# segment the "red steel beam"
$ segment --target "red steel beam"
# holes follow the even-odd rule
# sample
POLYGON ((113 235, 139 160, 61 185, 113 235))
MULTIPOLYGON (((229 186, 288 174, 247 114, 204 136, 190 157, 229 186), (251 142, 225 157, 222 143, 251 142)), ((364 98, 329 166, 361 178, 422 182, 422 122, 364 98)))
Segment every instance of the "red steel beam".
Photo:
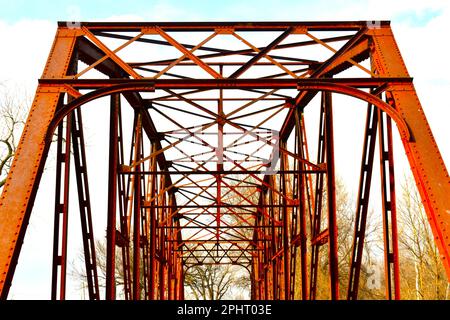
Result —
POLYGON ((331 291, 330 296, 332 300, 339 300, 339 294, 338 247, 337 235, 336 200, 335 175, 334 150, 333 113, 331 97, 331 93, 324 93, 325 115, 325 142, 326 146, 327 182, 328 229, 329 233, 329 241, 328 245, 329 255, 330 289, 331 291))
MULTIPOLYGON (((141 211, 141 178, 139 174, 137 174, 134 179, 133 216, 133 300, 141 300, 141 286, 140 282, 141 270, 141 255, 140 251, 141 243, 141 227, 140 223, 141 211)), ((141 153, 141 141, 142 137, 141 118, 140 114, 137 114, 137 121, 134 145, 135 149, 134 160, 140 159, 141 153)), ((136 172, 140 171, 141 167, 140 165, 135 167, 136 172)))
POLYGON ((317 86, 319 91, 319 86, 323 84, 338 84, 352 87, 363 88, 376 88, 385 84, 392 84, 390 85, 412 83, 412 78, 406 76, 404 77, 355 78, 336 78, 332 79, 312 78, 286 79, 232 79, 228 78, 220 79, 189 79, 189 81, 182 79, 75 79, 53 78, 43 78, 39 79, 39 83, 43 85, 59 87, 63 85, 69 85, 76 89, 97 89, 120 85, 128 85, 135 86, 129 91, 141 90, 140 87, 144 86, 150 91, 161 89, 191 89, 195 88, 202 89, 270 89, 302 89, 311 86, 317 86))
POLYGON ((376 143, 378 120, 378 113, 374 106, 369 105, 367 110, 366 123, 363 146, 363 150, 361 162, 360 175, 354 229, 354 234, 349 271, 349 281, 347 295, 347 300, 356 300, 358 295, 359 283, 363 252, 366 228, 367 216, 368 211, 373 167, 374 153, 376 143))
POLYGON ((118 148, 119 111, 120 97, 119 93, 111 96, 110 125, 109 158, 108 187, 107 231, 106 268, 106 287, 105 296, 106 300, 114 300, 116 296, 115 279, 115 270, 116 233, 116 211, 117 205, 116 201, 117 195, 117 176, 119 151, 118 148))
POLYGON ((73 112, 71 130, 74 160, 80 215, 83 246, 84 255, 85 269, 88 287, 89 300, 99 300, 100 298, 97 268, 97 263, 93 228, 91 204, 88 179, 84 135, 81 109, 79 107, 73 112))
MULTIPOLYGON (((401 139, 426 213, 448 278, 450 277, 450 232, 450 178, 443 160, 412 83, 398 88, 393 88, 386 92, 392 104, 407 124, 411 133, 411 139, 401 139)), ((409 77, 408 72, 402 58, 391 29, 386 26, 371 30, 373 42, 372 58, 375 66, 380 76, 409 77)), ((397 123, 397 119, 392 119, 397 123)))
MULTIPOLYGON (((279 31, 284 30, 288 27, 293 27, 300 28, 304 27, 311 31, 356 31, 368 25, 368 21, 319 21, 321 22, 309 21, 287 22, 281 21, 269 22, 81 22, 79 25, 85 27, 94 32, 131 32, 140 31, 146 28, 150 30, 155 27, 160 27, 168 31, 176 31, 181 32, 194 31, 198 32, 211 31, 222 28, 232 28, 236 31, 279 31)), ((378 21, 381 27, 389 27, 391 21, 378 21)), ((60 21, 57 26, 66 27, 68 22, 60 21)))
POLYGON ((394 157, 391 119, 385 116, 382 111, 378 111, 379 140, 380 162, 381 184, 382 207, 383 215, 383 227, 385 271, 385 280, 386 298, 390 300, 394 299, 399 301, 400 297, 400 278, 399 263, 398 240, 397 224, 396 205, 395 182, 394 165, 394 157))
POLYGON ((71 135, 71 114, 65 119, 65 129, 62 122, 58 127, 57 139, 56 178, 55 201, 54 232, 52 272, 51 297, 52 301, 58 299, 65 300, 66 288, 67 251, 68 231, 69 192, 70 165, 71 135))
MULTIPOLYGON (((49 148, 49 144, 44 144, 43 140, 48 122, 52 119, 62 93, 58 90, 48 90, 39 85, 36 92, 37 96, 31 106, 29 115, 22 134, 17 151, 7 178, 0 200, 1 215, 0 232, 0 286, 0 299, 6 299, 8 294, 24 237, 46 158, 49 148), (12 178, 17 176, 21 178, 12 178)), ((79 32, 75 30, 58 29, 44 72, 42 77, 64 77, 67 72, 79 32)))

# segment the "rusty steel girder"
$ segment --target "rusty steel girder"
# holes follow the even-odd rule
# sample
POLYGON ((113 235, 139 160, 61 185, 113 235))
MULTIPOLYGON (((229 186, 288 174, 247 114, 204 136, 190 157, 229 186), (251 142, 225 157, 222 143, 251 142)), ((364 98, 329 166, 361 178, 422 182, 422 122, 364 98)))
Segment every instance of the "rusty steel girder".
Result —
POLYGON ((186 270, 197 265, 230 264, 242 266, 250 273, 252 299, 316 299, 322 246, 326 246, 327 256, 329 298, 339 299, 339 267, 336 206, 334 122, 333 115, 339 106, 332 101, 333 94, 342 94, 368 103, 362 158, 347 298, 357 300, 376 142, 379 143, 386 299, 400 299, 398 247, 392 129, 395 124, 404 148, 447 274, 450 279, 450 179, 391 30, 389 22, 348 21, 344 22, 284 22, 118 23, 84 22, 77 25, 60 23, 0 200, 0 291, 2 300, 7 298, 46 160, 55 132, 57 145, 51 299, 64 299, 66 290, 68 231, 70 166, 73 157, 82 228, 82 243, 90 299, 101 299, 91 204, 96 198, 89 185, 81 111, 102 97, 110 97, 108 174, 104 189, 107 193, 105 299, 117 299, 116 270, 118 263, 123 273, 122 290, 124 299, 185 299, 184 278, 186 270), (316 96, 320 101, 317 158, 313 161, 309 154, 304 113, 316 96), (132 131, 124 134, 125 111, 133 114, 132 131), (303 50, 313 50, 318 59, 303 56, 303 50), (345 71, 355 72, 356 77, 340 76, 345 71))

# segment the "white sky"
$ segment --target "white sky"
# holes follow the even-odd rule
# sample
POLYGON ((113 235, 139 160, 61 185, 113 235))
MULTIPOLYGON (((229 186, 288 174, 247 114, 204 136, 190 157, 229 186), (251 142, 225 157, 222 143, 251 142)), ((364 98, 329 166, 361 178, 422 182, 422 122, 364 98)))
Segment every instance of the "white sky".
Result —
MULTIPOLYGON (((450 111, 450 103, 447 96, 450 91, 450 67, 447 62, 450 46, 449 42, 450 1, 392 1, 382 0, 378 1, 316 1, 313 5, 303 1, 257 1, 258 5, 253 1, 230 1, 215 10, 209 1, 176 1, 150 1, 146 6, 147 10, 131 12, 116 8, 105 16, 95 4, 90 5, 95 9, 89 10, 82 1, 79 6, 75 0, 72 7, 62 7, 60 15, 51 14, 51 6, 47 3, 49 14, 36 15, 25 11, 16 16, 0 14, 0 82, 12 87, 18 85, 33 93, 43 69, 56 29, 56 19, 127 21, 139 20, 156 21, 223 21, 282 20, 291 21, 314 20, 391 20, 393 30, 408 69, 412 77, 421 102, 447 167, 450 165, 450 141, 448 132, 450 111), (200 3, 208 3, 203 9, 200 3), (185 4, 193 3, 191 7, 185 4)), ((46 299, 50 298, 51 251, 53 220, 53 160, 50 156, 49 168, 44 174, 28 230, 10 296, 17 299, 46 299)), ((87 130, 89 148, 95 148, 97 142, 106 141, 108 132, 107 109, 100 107, 93 110, 86 109, 84 116, 87 128, 96 128, 98 133, 94 136, 87 130), (99 122, 104 111, 104 123, 99 122), (96 121, 87 122, 88 117, 96 121)), ((345 172, 348 168, 359 168, 360 157, 344 161, 344 157, 336 159, 345 172)), ((103 162, 88 158, 89 172, 107 173, 103 162)), ((405 163, 404 151, 397 147, 397 176, 401 176, 405 163)), ((342 130, 342 138, 352 137, 352 127, 344 122, 336 125, 336 130, 342 130)), ((106 204, 106 194, 93 187, 90 194, 95 194, 96 202, 106 204)), ((104 236, 105 227, 103 222, 96 225, 96 237, 104 236)), ((74 243, 69 248, 72 260, 77 254, 78 244, 74 243)), ((79 298, 79 293, 74 288, 69 291, 69 298, 79 298)), ((99 204, 93 212, 104 212, 104 206, 99 204)), ((78 225, 78 217, 73 216, 70 221, 78 225)), ((5 2, 0 1, 0 7, 9 5, 5 2)), ((71 203, 76 209, 77 203, 71 203)), ((353 112, 350 107, 346 112, 353 112)), ((348 187, 353 190, 354 184, 348 187)))

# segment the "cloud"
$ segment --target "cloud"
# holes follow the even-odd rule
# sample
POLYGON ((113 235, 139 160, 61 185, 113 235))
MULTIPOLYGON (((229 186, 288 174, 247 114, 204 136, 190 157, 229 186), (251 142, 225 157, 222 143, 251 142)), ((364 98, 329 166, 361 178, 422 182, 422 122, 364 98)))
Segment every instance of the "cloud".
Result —
POLYGON ((4 22, 0 20, 0 37, 2 44, 2 50, 0 50, 0 82, 11 80, 25 86, 33 87, 37 84, 37 80, 41 75, 51 47, 57 27, 56 23, 43 20, 24 20, 11 24, 4 22))

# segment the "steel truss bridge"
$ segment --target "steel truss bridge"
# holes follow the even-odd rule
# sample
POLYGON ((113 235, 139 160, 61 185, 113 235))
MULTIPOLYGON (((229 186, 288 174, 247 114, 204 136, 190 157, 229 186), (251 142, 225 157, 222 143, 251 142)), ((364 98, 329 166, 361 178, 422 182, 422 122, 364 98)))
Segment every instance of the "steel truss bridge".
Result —
POLYGON ((50 147, 55 144, 56 169, 54 215, 51 299, 65 299, 66 289, 69 200, 69 180, 75 180, 89 299, 115 299, 117 295, 115 282, 117 263, 122 265, 124 299, 184 299, 183 274, 190 266, 212 264, 231 264, 243 266, 251 273, 251 299, 315 299, 318 288, 318 262, 325 260, 328 266, 327 286, 331 299, 357 299, 365 239, 371 189, 381 190, 381 212, 383 229, 386 299, 400 299, 400 281, 392 129, 398 131, 446 271, 450 278, 450 179, 388 22, 349 21, 345 22, 256 22, 142 23, 60 22, 10 171, 0 199, 0 292, 3 299, 7 298, 50 147), (332 103, 336 95, 347 95, 363 102, 367 111, 360 167, 354 169, 359 185, 356 201, 354 234, 346 296, 339 297, 339 267, 336 204, 334 120, 340 106, 332 103), (109 123, 109 141, 102 155, 109 172, 101 190, 90 190, 82 111, 108 100, 109 112, 97 120, 109 123), (91 205, 99 191, 107 193, 107 211, 94 213, 103 217, 107 229, 105 294, 100 294, 94 232, 96 221, 91 205), (318 118, 318 140, 308 141, 304 113, 316 101, 318 118), (380 167, 380 186, 371 188, 374 164, 380 167), (310 159, 308 145, 317 148, 317 156, 310 159), (375 163, 376 150, 379 150, 379 165, 375 163), (75 179, 69 179, 72 166, 75 179))

